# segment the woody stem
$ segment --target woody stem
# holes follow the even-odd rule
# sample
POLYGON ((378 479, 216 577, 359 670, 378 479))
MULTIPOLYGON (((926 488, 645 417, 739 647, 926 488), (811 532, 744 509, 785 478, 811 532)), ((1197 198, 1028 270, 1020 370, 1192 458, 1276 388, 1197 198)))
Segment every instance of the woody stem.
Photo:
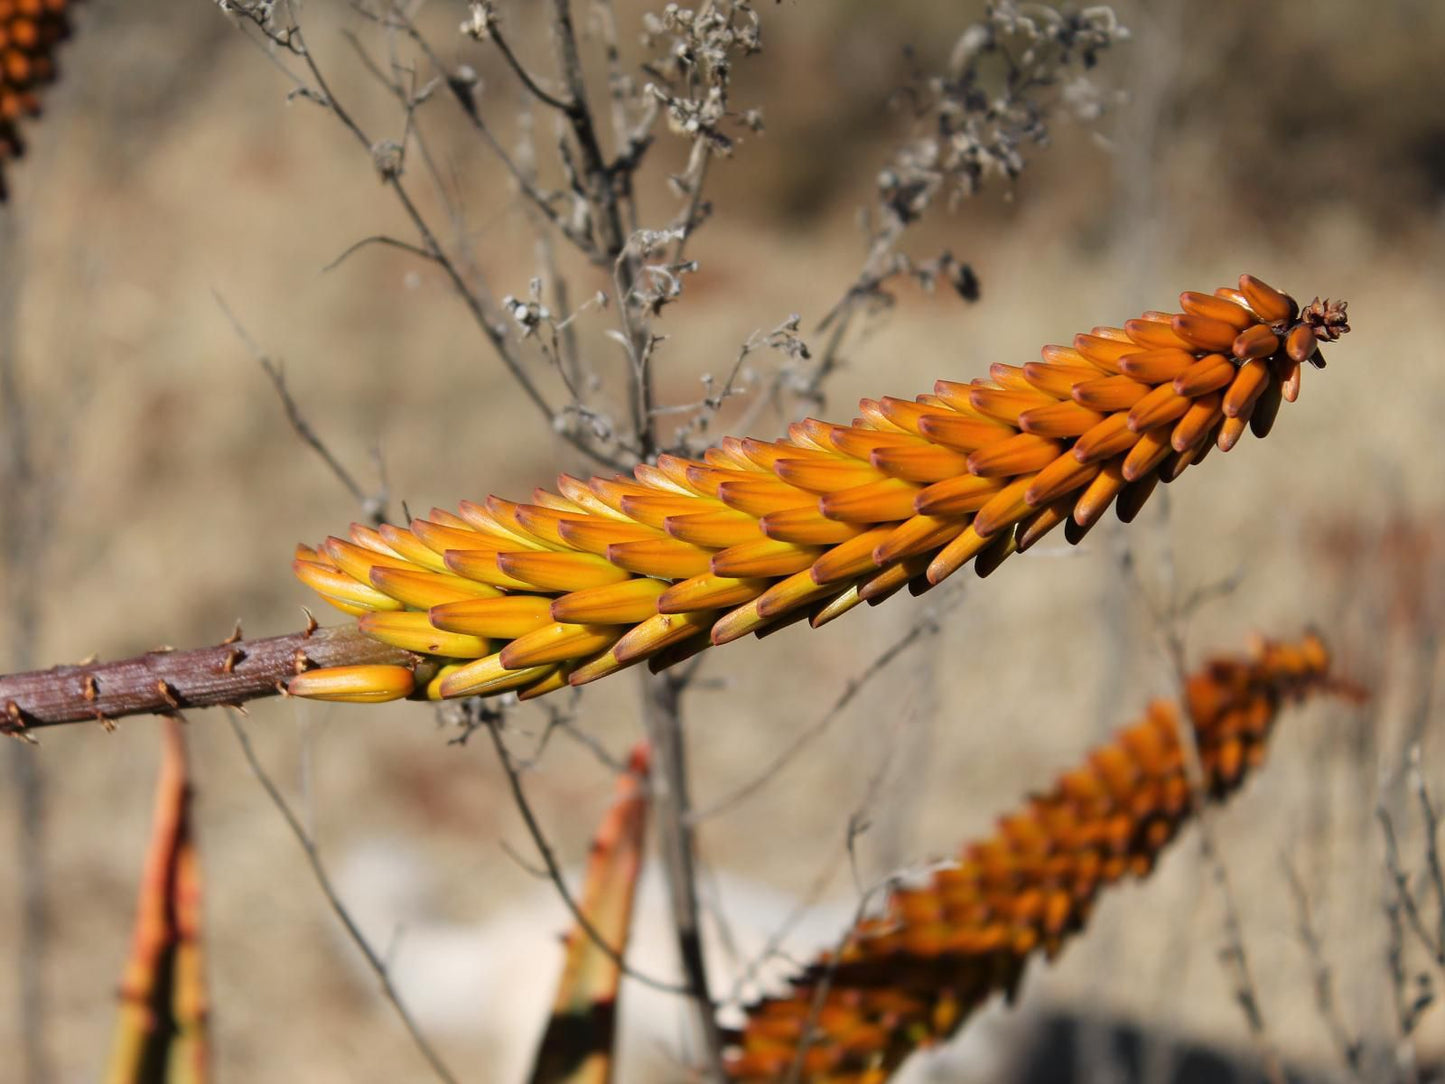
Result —
POLYGON ((236 704, 281 693, 287 679, 301 671, 318 667, 371 664, 398 665, 416 669, 417 656, 366 637, 353 627, 311 629, 289 635, 255 640, 236 640, 205 648, 180 651, 155 651, 113 662, 61 666, 49 670, 0 676, 0 734, 21 735, 32 728, 78 722, 104 722, 130 715, 150 714, 167 715, 186 708, 236 704))

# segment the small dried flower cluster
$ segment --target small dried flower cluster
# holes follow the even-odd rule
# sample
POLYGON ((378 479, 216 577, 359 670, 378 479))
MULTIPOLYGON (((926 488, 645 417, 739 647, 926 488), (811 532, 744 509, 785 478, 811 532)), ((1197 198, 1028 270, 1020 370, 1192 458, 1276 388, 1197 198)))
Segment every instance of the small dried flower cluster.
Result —
POLYGON ((7 159, 20 157, 25 147, 17 128, 22 118, 39 116, 40 111, 39 90, 57 76, 55 56, 58 44, 70 35, 69 13, 73 0, 0 0, 0 201, 6 198, 4 166, 7 159))
MULTIPOLYGON (((949 1036, 991 995, 1015 990, 1030 956, 1040 950, 1050 959, 1086 924, 1100 890, 1128 876, 1145 877, 1194 811, 1180 740, 1178 708, 1167 700, 1151 703, 1143 721, 1127 729, 1015 813, 1001 819, 994 836, 965 846, 957 863, 934 874, 928 884, 894 891, 884 916, 865 919, 850 932, 840 950, 813 963, 785 995, 752 1005, 745 1025, 734 1037, 729 1076, 751 1084, 788 1079, 824 1084, 880 1083, 911 1051, 949 1036)), ((1281 704, 1339 686, 1329 678, 1329 656, 1319 637, 1308 635, 1295 644, 1263 643, 1251 658, 1216 658, 1186 681, 1186 716, 1195 733, 1207 799, 1222 800, 1238 788, 1246 772, 1259 765, 1281 704)))
POLYGON ((971 561, 981 576, 1062 525, 1071 544, 1080 541, 1112 504, 1127 523, 1161 482, 1170 482, 1217 447, 1228 452, 1247 429, 1266 436, 1281 402, 1297 397, 1302 363, 1324 364, 1317 343, 1348 331, 1343 303, 1316 301, 1302 311, 1292 298, 1246 274, 1237 288, 1181 295, 1182 313, 1156 312, 1076 336, 1072 347, 1045 346, 1041 363, 992 365, 989 380, 937 382, 932 393, 906 399, 863 400, 851 425, 804 420, 779 441, 727 438, 697 460, 664 454, 627 477, 559 478, 560 495, 537 489, 529 504, 493 498, 413 520, 408 527, 353 525, 349 537, 297 548, 295 574, 379 640, 430 658, 434 675, 419 687, 408 668, 321 669, 296 676, 289 685, 294 695, 369 702, 413 695, 442 698, 517 692, 523 699, 594 680, 643 661, 660 670, 707 647, 805 620, 818 628, 862 603, 877 604, 901 590, 923 593, 971 561))
POLYGON ((989 3, 985 20, 969 27, 957 40, 945 73, 915 78, 908 96, 923 134, 899 149, 892 164, 879 174, 879 197, 885 216, 905 224, 918 218, 941 193, 952 203, 972 195, 990 176, 1012 181, 1023 169, 1022 147, 1047 143, 1047 106, 1038 95, 1039 89, 1056 86, 1074 69, 1060 96, 1086 121, 1102 113, 1102 100, 1082 72, 1093 67, 1099 53, 1129 36, 1110 8, 1098 6, 1068 13, 1043 5, 1020 5, 1009 0, 989 3))
MULTIPOLYGON (((735 56, 749 56, 762 50, 761 22, 749 2, 706 3, 696 10, 671 2, 658 14, 648 13, 643 16, 643 44, 660 51, 658 57, 644 68, 654 81, 646 88, 665 112, 671 129, 682 135, 703 141, 712 152, 730 153, 734 141, 720 127, 731 111, 728 95, 735 56)), ((757 131, 762 125, 756 111, 741 118, 743 125, 757 131)))

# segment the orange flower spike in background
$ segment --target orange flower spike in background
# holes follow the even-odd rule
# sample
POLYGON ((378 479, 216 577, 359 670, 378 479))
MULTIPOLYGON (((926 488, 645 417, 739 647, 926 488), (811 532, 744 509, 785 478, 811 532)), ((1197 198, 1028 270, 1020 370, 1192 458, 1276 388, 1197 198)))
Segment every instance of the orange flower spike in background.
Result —
POLYGON ((633 908, 644 859, 649 800, 644 783, 651 761, 650 747, 644 741, 633 747, 626 772, 618 776, 614 799, 593 840, 578 906, 592 930, 575 921, 566 938, 566 957, 552 1011, 529 1078, 529 1084, 610 1084, 614 1079, 619 995, 622 975, 620 960, 624 957, 632 927, 633 908), (611 951, 604 950, 593 936, 601 938, 611 951))
POLYGON ((409 528, 353 526, 349 537, 298 549, 293 567, 300 579, 358 621, 365 634, 431 661, 436 668, 413 688, 382 666, 331 679, 321 670, 300 676, 289 688, 296 695, 354 701, 517 693, 524 698, 597 679, 646 659, 655 670, 748 633, 762 634, 806 617, 816 628, 862 602, 877 604, 904 587, 920 594, 972 561, 981 576, 1062 525, 1068 542, 1077 544, 1112 504, 1127 523, 1161 482, 1170 482, 1216 447, 1228 452, 1247 430, 1267 436, 1280 404, 1298 397, 1302 364, 1325 365, 1318 346, 1349 331, 1345 303, 1316 300, 1302 309, 1293 299, 1247 274, 1236 288, 1180 295, 1181 313, 1155 312, 1042 349, 1042 362, 992 366, 989 379, 965 384, 944 380, 914 400, 863 400, 851 425, 802 420, 779 441, 727 438, 697 461, 666 454, 627 477, 558 480, 559 495, 538 491, 529 505, 493 498, 415 520, 409 528))
MULTIPOLYGON (((849 933, 839 953, 818 959, 794 984, 788 995, 752 1005, 745 1026, 732 1036, 729 1076, 747 1084, 793 1079, 819 1084, 861 1084, 885 1079, 911 1051, 950 1036, 989 996, 1014 990, 1035 950, 1051 959, 1085 925, 1100 889, 1127 876, 1145 877, 1191 815, 1192 803, 1179 736, 1178 706, 1166 701, 1151 703, 1142 721, 1124 730, 1016 812, 1000 819, 995 835, 964 847, 956 864, 938 871, 925 884, 895 891, 883 916, 865 919, 849 933), (801 1058, 802 1074, 789 1076, 801 1058)), ((1239 787, 1246 772, 1259 765, 1280 706, 1320 691, 1354 692, 1329 676, 1328 650, 1316 636, 1292 644, 1263 643, 1250 658, 1216 658, 1186 680, 1187 717, 1198 744, 1206 799, 1220 801, 1239 787)))
POLYGON ((70 34, 69 12, 74 0, 0 0, 0 202, 6 198, 5 167, 7 159, 18 158, 26 149, 17 128, 22 119, 40 115, 40 89, 57 77, 56 54, 58 45, 70 34))
POLYGON ((192 829, 190 780, 185 747, 185 725, 178 717, 165 720, 161 771, 156 790, 156 807, 139 896, 131 953, 122 980, 117 1028, 105 1079, 108 1084, 134 1084, 161 1079, 174 1084, 203 1084, 210 1079, 210 1044, 201 924, 201 872, 192 829))

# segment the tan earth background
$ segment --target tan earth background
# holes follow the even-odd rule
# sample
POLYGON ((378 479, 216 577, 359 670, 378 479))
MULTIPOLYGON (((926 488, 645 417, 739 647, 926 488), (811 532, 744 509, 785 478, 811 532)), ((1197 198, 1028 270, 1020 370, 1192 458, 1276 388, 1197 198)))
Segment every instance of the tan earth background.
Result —
MULTIPOLYGON (((946 855, 1171 688, 1152 602, 1230 582, 1187 621, 1190 658, 1316 625, 1374 697, 1365 709, 1320 704, 1285 715, 1266 766, 1216 821, 1266 1022, 1286 1056, 1325 1073, 1340 1066, 1315 998, 1285 867, 1306 885, 1345 1022, 1375 1048, 1396 1044, 1377 801, 1400 818, 1412 869, 1424 860, 1403 767, 1419 739, 1425 777, 1445 791, 1445 749, 1435 732, 1445 594, 1445 362, 1440 349, 1445 260, 1445 111, 1438 65, 1445 6, 1421 1, 1218 4, 1164 0, 1117 7, 1134 39, 1101 57, 1095 81, 1125 96, 1095 125, 1059 121, 1018 182, 932 214, 903 244, 921 260, 948 248, 979 274, 980 302, 900 285, 897 306, 847 349, 821 415, 845 420, 859 395, 906 394, 1036 357, 1040 346, 1253 273, 1302 297, 1348 297, 1355 326, 1264 443, 1249 438, 1161 495, 1127 531, 1111 520, 1074 553, 1052 542, 981 582, 966 570, 947 590, 715 651, 685 704, 698 803, 706 806, 758 774, 859 676, 871 675, 854 702, 764 789, 701 827, 706 896, 732 923, 735 945, 716 944, 719 994, 798 903, 820 901, 790 945, 801 956, 836 937, 858 894, 843 843, 855 813, 869 822, 855 849, 861 883, 946 855), (876 658, 925 617, 942 625, 874 675, 876 658)), ((363 150, 206 0, 86 3, 0 220, 10 233, 0 287, 13 301, 0 345, 14 353, 48 520, 38 554, 3 573, 6 599, 38 584, 34 624, 0 613, 0 671, 219 641, 240 618, 250 637, 295 631, 313 599, 289 574, 293 543, 342 532, 357 504, 291 431, 274 393, 216 297, 284 370, 306 418, 368 488, 380 450, 394 516, 493 492, 519 499, 579 461, 528 409, 441 276, 403 253, 374 247, 323 271, 351 243, 376 232, 411 236, 363 150)), ((247 725, 268 769, 303 813, 338 884, 416 1001, 419 1020, 462 1080, 519 1080, 556 972, 565 920, 550 888, 504 850, 534 857, 487 741, 460 744, 425 704, 349 707, 277 701, 254 704, 247 725)), ((797 312, 805 339, 854 278, 865 253, 857 215, 908 123, 888 104, 911 62, 938 68, 979 4, 761 3, 766 51, 740 65, 734 101, 763 107, 766 127, 711 170, 715 217, 690 247, 700 269, 662 319, 661 390, 669 403, 697 399, 702 373, 724 374, 743 340, 797 312)), ((220 712, 190 718, 218 1080, 316 1082, 426 1080, 426 1069, 340 928, 220 712)), ((43 953, 44 1040, 60 1081, 93 1081, 104 1066, 149 819, 159 745, 156 723, 135 718, 110 735, 94 726, 57 729, 5 758, 30 757, 41 771, 48 940, 20 944, 15 773, 0 788, 0 1080, 19 1080, 17 959, 43 953)), ((1249 1037, 1222 966, 1222 905, 1190 832, 1147 883, 1114 890, 1056 966, 1030 970, 1020 1011, 933 1080, 992 1080, 1011 1025, 1046 1006, 1121 1019, 1249 1054, 1249 1037)), ((475 273, 496 294, 524 295, 538 264, 522 200, 441 102, 428 144, 455 185, 475 273)), ((575 868, 611 791, 611 774, 581 742, 556 734, 526 782, 557 850, 575 868)), ((361 25, 340 6, 312 3, 303 15, 337 92, 379 133, 399 135, 397 112, 343 37, 361 25)), ((685 1010, 627 986, 627 1080, 685 1080, 685 1010)), ((483 77, 482 107, 510 136, 519 90, 491 55, 455 32, 466 5, 436 0, 422 14, 430 33, 483 77)), ((635 679, 620 676, 568 703, 579 729, 618 756, 640 735, 635 679)), ((647 223, 661 226, 677 206, 661 181, 682 163, 683 143, 664 134, 643 193, 647 223)), ((666 914, 653 901, 638 924, 639 959, 667 970, 666 914)), ((545 71, 552 53, 520 3, 502 7, 530 63, 545 71)), ((609 312, 578 321, 584 351, 613 360, 609 312)), ((529 750, 547 717, 528 707, 510 716, 517 750, 529 750)), ((635 61, 641 4, 619 6, 624 50, 635 61)), ((1439 1053, 1440 1008, 1424 1022, 1421 1057, 1439 1053)), ((788 419, 764 410, 754 434, 773 437, 788 419)), ((577 297, 609 285, 580 275, 577 297)))

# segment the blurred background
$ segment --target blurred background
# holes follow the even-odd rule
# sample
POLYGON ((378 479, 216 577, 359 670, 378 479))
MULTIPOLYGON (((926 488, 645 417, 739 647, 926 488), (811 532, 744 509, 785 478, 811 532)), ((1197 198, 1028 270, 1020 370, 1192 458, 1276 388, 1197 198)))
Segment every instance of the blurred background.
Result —
MULTIPOLYGON (((1316 625, 1373 698, 1364 709, 1317 705, 1284 717, 1267 766, 1217 820, 1269 1031, 1288 1059, 1322 1075, 1337 1070, 1285 866, 1306 886, 1344 1020, 1373 1049, 1398 1044, 1377 803, 1392 811, 1418 868, 1418 819, 1401 773, 1419 741, 1425 778, 1445 788, 1445 751, 1433 729, 1445 595, 1445 365, 1438 328, 1445 277, 1445 6, 1419 1, 1220 4, 1125 1, 1115 7, 1133 39, 1101 55, 1091 77, 1111 106, 1092 124, 1058 119, 1016 183, 931 212, 901 246, 921 260, 948 249, 978 274, 980 300, 900 285, 897 306, 846 349, 819 415, 846 420, 859 395, 906 395, 1036 358, 1039 347, 1253 273, 1301 298, 1347 297, 1354 326, 1264 444, 1250 439, 1158 496, 1127 532, 1111 519, 1075 551, 1048 544, 981 583, 968 572, 944 590, 714 653, 686 705, 698 805, 707 807, 754 777, 921 619, 934 620, 777 779, 700 828, 706 891, 732 926, 716 953, 720 989, 797 906, 809 907, 789 944, 800 959, 835 938, 858 900, 844 842, 854 814, 869 822, 855 849, 862 882, 948 854, 1172 687, 1153 609, 1227 581, 1187 624, 1190 659, 1316 625)), ((385 474, 393 515, 496 493, 519 499, 580 460, 537 422, 442 277, 403 253, 374 246, 325 271, 356 240, 409 229, 360 146, 206 0, 88 0, 24 160, 7 168, 0 346, 12 355, 41 485, 26 499, 0 492, 0 515, 44 524, 22 565, 2 568, 8 599, 35 583, 38 609, 0 614, 0 672, 221 640, 240 618, 249 637, 294 632, 314 598, 289 575, 292 546, 342 531, 361 509, 290 429, 275 393, 217 299, 284 368, 295 402, 367 489, 385 474)), ((394 963, 421 1024, 464 1080, 518 1080, 550 1000, 565 917, 550 888, 502 850, 531 851, 486 741, 458 745, 426 705, 349 708, 281 701, 254 704, 249 727, 268 768, 300 805, 344 896, 394 963)), ((866 256, 858 215, 909 126, 894 97, 913 67, 940 69, 979 3, 760 3, 765 51, 739 65, 734 102, 762 108, 766 125, 710 171, 714 218, 689 249, 700 269, 662 319, 661 389, 668 402, 694 401, 749 337, 797 313, 809 343, 866 256)), ((191 717, 218 1078, 318 1082, 425 1079, 425 1068, 341 931, 220 715, 191 717)), ((152 803, 158 728, 138 718, 109 735, 94 727, 56 728, 29 750, 43 783, 45 1046, 59 1081, 93 1080, 104 1064, 152 803)), ((1012 1080, 1008 1053, 1046 1012, 1153 1028, 1163 1046, 1211 1044, 1250 1060, 1248 1034, 1222 968, 1220 903, 1190 834, 1149 881, 1108 894, 1086 936, 1025 982, 1022 1008, 991 1015, 933 1080, 1012 1080)), ((532 229, 508 180, 458 118, 438 106, 428 145, 461 196, 452 229, 492 293, 524 296, 538 265, 532 229)), ((612 776, 582 743, 556 738, 527 781, 559 854, 576 866, 611 792, 612 776)), ((337 93, 375 131, 399 137, 399 111, 347 43, 359 19, 319 3, 302 11, 309 40, 337 93)), ((669 1000, 626 987, 628 1080, 682 1079, 684 1016, 669 1000)), ((488 50, 456 33, 467 6, 434 0, 421 15, 444 57, 476 68, 482 109, 512 139, 518 88, 488 50)), ((635 680, 616 678, 568 704, 580 729, 618 756, 640 735, 635 680)), ((0 791, 0 965, 19 958, 20 807, 11 771, 0 791)), ((687 148, 663 135, 641 196, 648 225, 663 225, 677 207, 664 182, 687 148)), ((637 940, 642 967, 669 967, 662 893, 648 888, 637 940)), ((547 72, 552 50, 521 4, 501 6, 534 69, 547 72)), ((17 1049, 20 988, 0 966, 0 1046, 17 1049)), ((637 62, 641 3, 617 6, 625 60, 637 62)), ((615 357, 599 315, 578 322, 584 350, 615 357)), ((1445 1053, 1428 1013, 1416 1038, 1422 1059, 1445 1053)), ((1106 1042, 1067 1056, 1108 1070, 1106 1042)), ((764 410, 754 433, 772 437, 788 419, 764 410)), ((514 724, 540 736, 546 715, 523 709, 514 724)), ((611 285, 580 275, 577 297, 611 285)))

